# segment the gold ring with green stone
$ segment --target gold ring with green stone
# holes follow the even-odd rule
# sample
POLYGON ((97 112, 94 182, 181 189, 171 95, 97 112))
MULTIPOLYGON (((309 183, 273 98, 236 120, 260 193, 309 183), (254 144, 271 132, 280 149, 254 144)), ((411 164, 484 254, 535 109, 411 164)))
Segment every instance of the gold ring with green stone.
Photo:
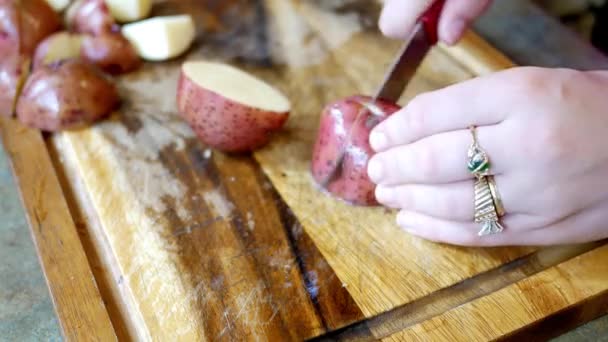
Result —
POLYGON ((480 146, 478 142, 475 126, 471 126, 470 129, 473 138, 473 142, 469 148, 467 156, 468 158, 467 168, 477 179, 489 175, 491 163, 487 154, 480 146))

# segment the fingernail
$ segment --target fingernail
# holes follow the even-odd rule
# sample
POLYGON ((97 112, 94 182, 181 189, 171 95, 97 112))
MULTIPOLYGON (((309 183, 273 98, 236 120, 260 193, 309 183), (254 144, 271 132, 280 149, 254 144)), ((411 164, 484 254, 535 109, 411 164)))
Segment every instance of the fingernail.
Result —
POLYGON ((379 183, 383 176, 383 168, 381 162, 377 159, 373 159, 369 161, 368 170, 368 175, 371 180, 375 183, 379 183))
POLYGON ((444 32, 444 42, 449 45, 453 45, 457 42, 459 38, 463 33, 466 27, 466 22, 461 19, 457 19, 451 23, 447 28, 447 32, 444 32))
POLYGON ((391 201, 392 197, 392 190, 386 187, 382 186, 378 186, 376 189, 375 194, 377 200, 382 203, 389 202, 391 201))
POLYGON ((384 149, 388 143, 388 140, 385 134, 381 132, 377 131, 372 131, 369 138, 370 146, 376 151, 378 151, 384 149))

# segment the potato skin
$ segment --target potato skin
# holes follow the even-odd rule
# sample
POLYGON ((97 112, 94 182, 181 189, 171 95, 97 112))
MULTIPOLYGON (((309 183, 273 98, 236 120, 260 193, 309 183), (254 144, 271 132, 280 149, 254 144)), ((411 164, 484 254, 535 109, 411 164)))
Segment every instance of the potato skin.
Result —
MULTIPOLYGON (((13 52, 8 49, 4 49, 5 53, 0 60, 0 116, 11 117, 14 113, 16 99, 23 82, 27 75, 29 66, 29 61, 27 58, 23 58, 17 53, 15 48, 13 52)), ((0 51, 2 44, 0 41, 0 51)))
MULTIPOLYGON (((47 4, 45 0, 0 0, 0 38, 6 42, 10 42, 19 47, 19 53, 26 55, 32 54, 40 42, 49 35, 61 28, 61 22, 56 12, 47 4)), ((4 51, 0 51, 0 55, 4 55, 4 51)))
POLYGON ((279 130, 287 121, 289 113, 281 113, 269 112, 251 108, 227 99, 216 93, 202 88, 197 85, 182 71, 178 82, 177 101, 180 114, 192 128, 202 142, 211 147, 227 153, 239 153, 253 151, 267 144, 273 132, 279 130))
POLYGON ((142 62, 135 49, 130 42, 119 33, 106 33, 96 36, 88 36, 84 37, 81 47, 81 56, 86 60, 96 65, 106 72, 114 75, 126 73, 133 71, 140 67, 142 62))
POLYGON ((375 126, 400 109, 398 105, 383 101, 376 102, 375 106, 379 111, 376 115, 370 111, 367 104, 372 103, 372 99, 365 96, 352 96, 327 105, 322 111, 317 139, 314 147, 312 161, 312 175, 319 186, 334 196, 351 204, 365 206, 372 206, 379 205, 374 195, 376 185, 372 183, 367 174, 367 164, 373 153, 368 141, 370 132, 375 126), (340 163, 339 158, 342 152, 344 157, 340 163), (350 141, 348 138, 350 131, 350 141), (360 112, 361 116, 357 119, 360 112))
POLYGON ((119 28, 112 16, 104 0, 76 0, 68 9, 66 15, 66 24, 69 30, 84 34, 99 35, 105 33, 118 32, 119 28))
POLYGON ((54 131, 81 128, 110 114, 119 104, 120 100, 117 90, 111 80, 92 64, 76 59, 71 59, 40 67, 34 71, 26 83, 17 105, 17 118, 26 125, 46 131, 54 131))
POLYGON ((17 3, 20 9, 20 33, 21 53, 29 55, 33 54, 38 44, 49 35, 57 31, 61 28, 61 21, 59 16, 45 0, 22 0, 17 3))

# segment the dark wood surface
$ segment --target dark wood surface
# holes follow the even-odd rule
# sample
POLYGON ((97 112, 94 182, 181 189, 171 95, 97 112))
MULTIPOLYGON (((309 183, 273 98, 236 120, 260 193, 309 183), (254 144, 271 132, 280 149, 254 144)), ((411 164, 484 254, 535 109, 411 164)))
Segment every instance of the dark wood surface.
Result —
MULTIPOLYGON (((490 266, 429 296, 407 302, 397 301, 388 309, 369 315, 374 302, 351 283, 340 259, 327 251, 308 220, 292 202, 284 200, 287 173, 281 174, 281 167, 268 165, 268 156, 237 157, 207 152, 163 101, 154 98, 168 95, 152 85, 170 81, 179 65, 178 60, 161 67, 148 64, 141 73, 124 79, 122 86, 130 95, 119 115, 89 131, 58 135, 50 139, 57 172, 64 181, 73 216, 82 218, 78 225, 91 240, 88 256, 98 282, 106 279, 101 291, 113 316, 119 338, 174 337, 177 330, 193 322, 182 334, 196 339, 227 340, 260 338, 270 340, 328 339, 357 338, 365 340, 388 337, 404 329, 413 328, 443 313, 491 295, 503 287, 509 288, 534 275, 543 276, 546 270, 598 245, 591 245, 559 251, 507 252, 499 267, 490 266), (161 194, 160 211, 141 204, 138 199, 156 186, 142 183, 140 177, 148 177, 146 169, 114 170, 111 166, 140 162, 151 170, 168 170, 169 174, 152 172, 151 184, 171 179, 185 185, 178 204, 170 189, 161 194), (151 251, 138 250, 141 241, 157 237, 166 242, 160 258, 151 251), (138 267, 159 268, 157 273, 135 274, 138 267), (129 222, 125 216, 142 214, 142 220, 129 222), (186 289, 163 288, 163 280, 186 289), (165 307, 172 299, 186 302, 177 306, 165 307), (168 134, 176 141, 164 142, 161 134, 168 134), (148 253, 135 264, 129 262, 137 256, 148 253), (222 210, 219 206, 230 205, 229 216, 222 210), (170 274, 161 271, 167 266, 172 266, 170 274), (129 237, 143 240, 126 243, 129 237), (205 200, 211 192, 216 200, 205 200), (194 313, 194 317, 179 316, 194 313), (183 210, 189 213, 184 220, 183 210)), ((292 1, 204 1, 204 11, 200 1, 184 0, 158 7, 158 13, 173 13, 187 11, 195 16, 199 25, 198 54, 229 61, 278 83, 294 96, 299 93, 283 78, 285 74, 299 82, 306 82, 306 72, 322 72, 323 76, 347 73, 361 89, 368 89, 381 76, 382 66, 372 67, 368 79, 360 78, 358 67, 349 55, 372 43, 369 36, 358 37, 352 46, 335 52, 329 65, 300 72, 285 73, 285 65, 277 66, 267 25, 292 1)), ((478 23, 478 31, 519 63, 550 66, 554 63, 575 66, 584 59, 565 54, 556 60, 559 49, 554 42, 547 42, 537 60, 523 45, 538 46, 539 35, 528 26, 518 26, 524 19, 512 21, 524 41, 511 39, 506 44, 489 22, 495 21, 497 27, 506 27, 508 21, 497 12, 509 11, 517 17, 540 16, 535 8, 513 0, 513 8, 503 2, 478 23)), ((372 30, 378 6, 369 7, 362 1, 349 1, 338 4, 319 1, 316 5, 333 14, 356 14, 365 30, 372 30)), ((588 319, 604 309, 605 294, 601 292, 571 308, 586 308, 584 315, 566 314, 572 310, 560 310, 563 328, 588 319)), ((605 60, 588 46, 576 45, 575 36, 566 34, 562 43, 577 47, 587 60, 586 68, 597 68, 605 60)), ((297 99, 301 110, 317 111, 327 98, 357 89, 346 87, 339 91, 328 89, 307 106, 297 99)), ((422 89, 454 82, 456 78, 441 79, 440 74, 429 73, 422 76, 422 89)), ((309 35, 312 42, 317 35, 330 44, 333 36, 324 36, 319 26, 309 35)), ((533 335, 539 325, 528 324, 532 329, 511 331, 533 335)), ((437 53, 436 60, 450 63, 451 55, 437 53)), ((318 17, 308 14, 308 24, 314 26, 318 17)), ((298 122, 287 130, 310 126, 298 122)), ((492 65, 493 56, 480 64, 492 65)), ((558 24, 546 21, 544 29, 558 24)), ((389 52, 375 57, 389 59, 389 52)), ((453 255, 463 256, 470 253, 461 251, 453 255)), ((366 276, 383 273, 371 270, 366 276)), ((465 69, 456 75, 471 73, 465 69)), ((316 85, 319 92, 327 87, 316 85)))

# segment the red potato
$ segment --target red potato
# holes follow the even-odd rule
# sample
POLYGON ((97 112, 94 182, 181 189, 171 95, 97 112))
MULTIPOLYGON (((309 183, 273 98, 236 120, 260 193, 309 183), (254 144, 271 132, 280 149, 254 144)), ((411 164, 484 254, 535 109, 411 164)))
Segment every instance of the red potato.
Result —
POLYGON ((28 74, 29 64, 29 60, 27 59, 20 58, 18 53, 14 52, 5 54, 0 59, 0 116, 12 116, 14 112, 16 101, 22 86, 28 74))
POLYGON ((384 101, 378 101, 374 103, 370 97, 360 96, 351 96, 326 106, 321 115, 319 130, 313 152, 312 165, 312 175, 316 182, 325 190, 334 196, 352 204, 366 206, 378 205, 374 194, 375 186, 367 175, 367 164, 373 153, 368 141, 371 130, 390 115, 401 109, 398 105, 384 101))
POLYGON ((81 128, 110 114, 119 104, 120 100, 117 90, 111 80, 94 65, 78 59, 71 59, 40 67, 34 71, 27 81, 17 104, 17 118, 26 125, 46 131, 54 131, 81 128))
POLYGON ((33 68, 35 69, 43 65, 51 64, 62 60, 80 57, 82 43, 84 36, 80 34, 72 33, 65 31, 52 34, 39 44, 34 54, 33 63, 33 68))
POLYGON ((178 109, 184 119, 188 122, 202 142, 209 146, 225 152, 243 152, 255 150, 267 144, 271 137, 272 133, 282 128, 288 119, 290 108, 290 102, 283 94, 264 82, 240 70, 225 64, 204 62, 186 62, 182 66, 177 93, 178 109))
POLYGON ((114 75, 126 73, 136 70, 142 63, 135 49, 130 42, 119 33, 108 33, 97 36, 85 36, 83 40, 80 53, 84 59, 98 66, 104 71, 114 75))
POLYGON ((104 0, 77 0, 69 7, 66 13, 66 24, 69 30, 84 34, 99 35, 105 33, 118 32, 119 28, 112 16, 104 0))
POLYGON ((0 56, 6 55, 6 48, 12 49, 13 45, 19 47, 19 53, 25 56, 31 55, 34 51, 37 45, 47 36, 60 29, 61 22, 58 16, 46 2, 45 0, 0 0, 0 38, 6 43, 10 42, 13 44, 1 44, 2 50, 0 56))

